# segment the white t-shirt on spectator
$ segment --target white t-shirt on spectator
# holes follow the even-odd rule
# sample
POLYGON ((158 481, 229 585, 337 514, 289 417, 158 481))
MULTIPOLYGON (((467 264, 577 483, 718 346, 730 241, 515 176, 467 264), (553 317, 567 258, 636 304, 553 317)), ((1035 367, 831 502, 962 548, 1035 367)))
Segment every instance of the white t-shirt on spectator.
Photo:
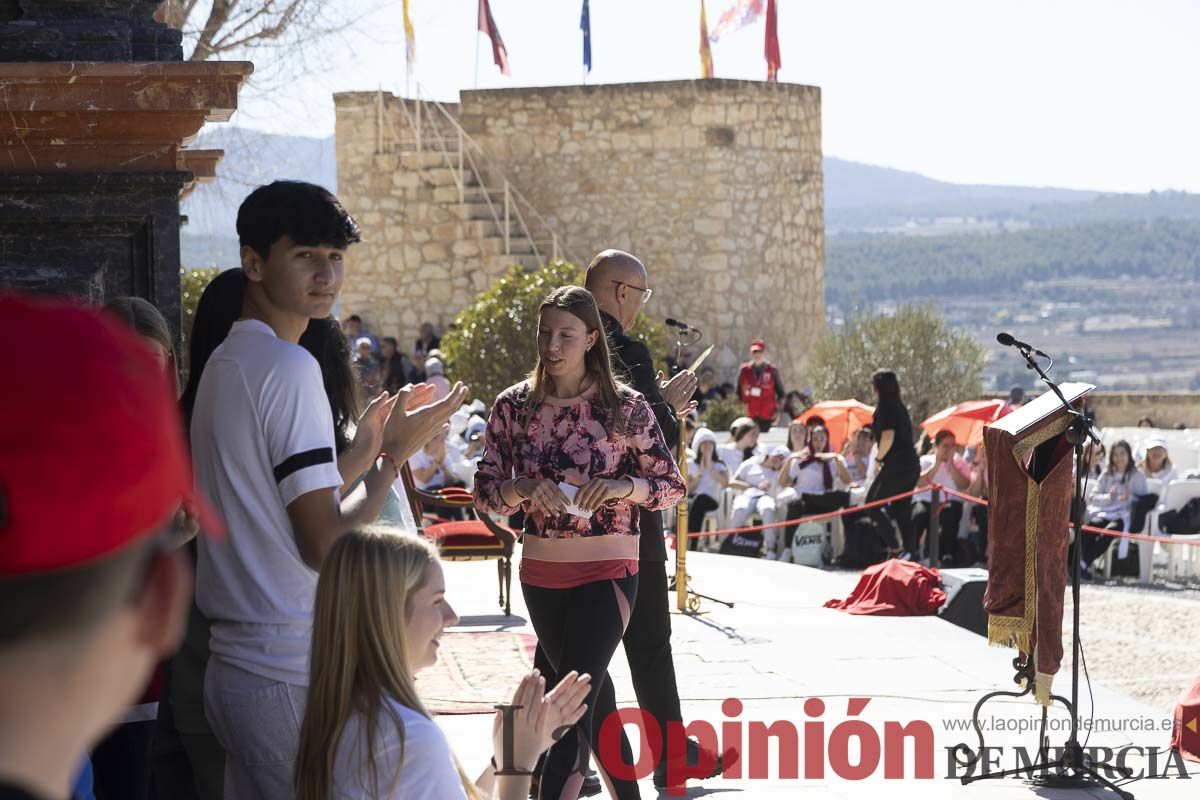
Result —
POLYGON ((199 384, 191 425, 192 458, 198 486, 222 514, 229 534, 218 542, 200 536, 195 595, 200 609, 211 622, 211 655, 255 675, 307 687, 313 606, 317 576, 301 559, 286 507, 299 496, 315 490, 341 487, 342 480, 337 468, 332 416, 317 362, 304 348, 278 338, 269 326, 259 320, 236 321, 225 341, 213 352, 199 384))
POLYGON ((394 701, 386 700, 389 708, 381 709, 372 753, 366 754, 365 720, 357 713, 347 721, 335 758, 332 779, 333 786, 332 797, 336 800, 357 800, 365 797, 396 800, 453 800, 466 797, 461 778, 445 735, 435 723, 413 710, 394 701), (397 712, 404 727, 404 756, 400 764, 400 740, 391 711, 397 712), (377 784, 369 787, 370 773, 366 767, 368 756, 375 762, 377 784), (398 765, 400 769, 399 778, 395 780, 398 765))
POLYGON ((878 449, 873 445, 871 452, 864 458, 860 460, 859 457, 853 454, 844 460, 854 482, 864 486, 871 479, 871 472, 874 465, 875 455, 878 449))
MULTIPOLYGON (((970 480, 971 474, 970 465, 959 455, 955 453, 950 464, 941 464, 932 479, 933 482, 959 492, 957 485, 952 478, 951 469, 955 469, 964 477, 970 480)), ((920 458, 920 470, 922 475, 933 466, 936 459, 935 455, 929 454, 920 458)), ((931 502, 932 492, 927 489, 913 496, 913 502, 931 502)), ((942 492, 941 497, 942 501, 962 502, 962 500, 942 492)))
POLYGON ((437 465, 437 469, 431 478, 426 481, 421 481, 416 474, 417 469, 426 470, 435 464, 433 457, 422 449, 409 458, 409 465, 413 471, 413 481, 416 488, 423 491, 435 487, 444 487, 447 483, 445 464, 445 459, 437 465))
MULTIPOLYGON (((747 461, 744 456, 744 451, 732 443, 718 446, 717 451, 721 459, 726 465, 731 472, 731 474, 735 474, 741 465, 747 461)), ((753 457, 758 457, 764 454, 764 449, 760 444, 753 449, 753 457)))
POLYGON ((1168 484, 1178 479, 1178 475, 1174 467, 1175 466, 1171 466, 1157 472, 1151 472, 1147 470, 1145 473, 1145 478, 1161 481, 1164 488, 1168 484))
POLYGON ((799 461, 793 461, 789 469, 789 475, 793 481, 792 487, 797 495, 802 494, 821 494, 826 492, 845 489, 838 472, 836 460, 827 461, 833 479, 830 488, 825 487, 823 466, 825 462, 819 460, 808 463, 801 469, 799 461))
MULTIPOLYGON (((699 476, 694 493, 696 495, 706 495, 715 501, 720 502, 723 487, 711 473, 703 470, 699 464, 693 460, 688 464, 689 474, 694 474, 699 476)), ((729 469, 724 462, 714 461, 712 465, 714 470, 718 473, 729 475, 729 469)))
POLYGON ((761 496, 765 494, 776 495, 779 488, 778 483, 779 470, 768 469, 761 458, 755 457, 742 463, 735 473, 734 478, 748 484, 751 488, 743 490, 743 495, 751 497, 761 496), (757 487, 765 480, 769 485, 769 489, 764 491, 757 487))

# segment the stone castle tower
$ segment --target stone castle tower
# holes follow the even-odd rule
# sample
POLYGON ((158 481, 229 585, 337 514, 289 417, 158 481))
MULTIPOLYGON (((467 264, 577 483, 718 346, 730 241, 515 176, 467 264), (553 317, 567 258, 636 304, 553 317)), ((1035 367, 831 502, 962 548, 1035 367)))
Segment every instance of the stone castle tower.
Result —
POLYGON ((633 252, 647 265, 654 294, 645 311, 659 321, 670 315, 701 328, 716 348, 707 363, 731 381, 753 338, 764 337, 789 389, 804 386, 804 359, 824 327, 824 247, 820 91, 817 87, 729 80, 708 80, 462 92, 461 105, 408 101, 370 91, 335 95, 339 197, 364 226, 365 242, 353 249, 342 300, 347 313, 361 313, 376 332, 411 342, 421 321, 432 321, 440 330, 509 264, 532 266, 556 253, 584 265, 597 250, 613 247, 633 252))

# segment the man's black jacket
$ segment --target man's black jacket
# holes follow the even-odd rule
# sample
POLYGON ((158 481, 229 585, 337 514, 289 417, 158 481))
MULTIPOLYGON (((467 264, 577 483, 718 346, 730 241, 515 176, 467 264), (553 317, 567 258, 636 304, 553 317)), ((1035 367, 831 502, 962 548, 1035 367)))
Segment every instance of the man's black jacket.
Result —
MULTIPOLYGON (((675 455, 678 444, 678 422, 674 409, 668 405, 662 395, 656 380, 656 372, 649 349, 641 342, 626 335, 617 320, 609 314, 601 312, 613 363, 613 368, 618 377, 644 396, 654 413, 669 448, 675 455)), ((640 559, 650 561, 667 561, 667 556, 663 532, 661 512, 642 509, 640 511, 640 559)))

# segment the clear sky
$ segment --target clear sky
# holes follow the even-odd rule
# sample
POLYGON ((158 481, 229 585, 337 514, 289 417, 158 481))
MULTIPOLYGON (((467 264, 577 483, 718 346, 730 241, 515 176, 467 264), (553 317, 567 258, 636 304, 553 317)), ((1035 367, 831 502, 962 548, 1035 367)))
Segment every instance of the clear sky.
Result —
MULTIPOLYGON (((1113 191, 1200 190, 1200 0, 777 0, 782 61, 779 80, 820 86, 823 93, 824 154, 903 169, 954 182, 1055 186, 1113 191)), ((418 53, 413 77, 432 95, 446 100, 475 85, 478 52, 478 88, 580 83, 583 77, 579 20, 582 0, 491 0, 494 17, 507 46, 512 75, 504 78, 493 65, 486 38, 474 32, 477 0, 410 0, 418 53)), ((406 79, 400 0, 325 0, 329 10, 341 8, 356 21, 338 37, 305 46, 306 72, 291 80, 272 79, 245 90, 236 123, 274 131, 326 136, 333 131, 332 91, 377 89, 404 92, 406 79)), ((593 63, 590 84, 697 78, 699 0, 591 0, 593 63)), ((764 80, 763 23, 728 36, 712 48, 717 77, 764 80)), ((732 0, 707 0, 710 29, 732 0)))

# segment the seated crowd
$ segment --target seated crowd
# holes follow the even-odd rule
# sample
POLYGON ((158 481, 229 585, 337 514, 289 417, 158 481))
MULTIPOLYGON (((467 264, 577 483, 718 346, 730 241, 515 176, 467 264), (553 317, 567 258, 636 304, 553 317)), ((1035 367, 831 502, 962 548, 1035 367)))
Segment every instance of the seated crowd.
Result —
MULTIPOLYGON (((854 493, 860 503, 879 471, 876 464, 878 449, 874 424, 853 430, 835 453, 823 420, 812 416, 805 425, 798 416, 788 424, 787 444, 765 447, 759 443, 761 427, 749 416, 734 420, 724 443, 707 427, 696 428, 689 450, 689 501, 688 516, 689 548, 815 565, 832 561, 828 522, 815 523, 825 542, 822 560, 800 554, 794 543, 798 526, 812 523, 777 524, 851 508, 854 493)), ((941 430, 931 438, 924 434, 913 449, 921 453, 910 511, 900 521, 896 502, 887 507, 884 541, 899 536, 903 546, 893 554, 884 546, 878 557, 892 554, 928 561, 928 541, 933 516, 937 519, 939 562, 944 566, 986 565, 988 550, 988 507, 949 493, 988 500, 987 472, 982 444, 963 446, 950 430, 941 430), (929 487, 935 484, 946 488, 935 500, 929 487)), ((1158 435, 1142 440, 1137 457, 1128 441, 1117 441, 1107 453, 1104 444, 1084 450, 1090 476, 1086 485, 1087 525, 1114 531, 1145 532, 1146 515, 1156 508, 1167 485, 1182 477, 1171 461, 1166 441, 1158 435)), ((1136 542, 1085 531, 1079 556, 1084 576, 1090 578, 1094 562, 1112 546, 1115 574, 1137 575, 1136 542)), ((848 538, 867 515, 848 511, 842 518, 848 538)), ((1014 389, 1005 407, 1006 413, 1027 402, 1023 392, 1014 389)), ((1154 427, 1148 418, 1141 419, 1138 428, 1154 427)), ((843 560, 850 566, 863 566, 852 559, 843 560)))

